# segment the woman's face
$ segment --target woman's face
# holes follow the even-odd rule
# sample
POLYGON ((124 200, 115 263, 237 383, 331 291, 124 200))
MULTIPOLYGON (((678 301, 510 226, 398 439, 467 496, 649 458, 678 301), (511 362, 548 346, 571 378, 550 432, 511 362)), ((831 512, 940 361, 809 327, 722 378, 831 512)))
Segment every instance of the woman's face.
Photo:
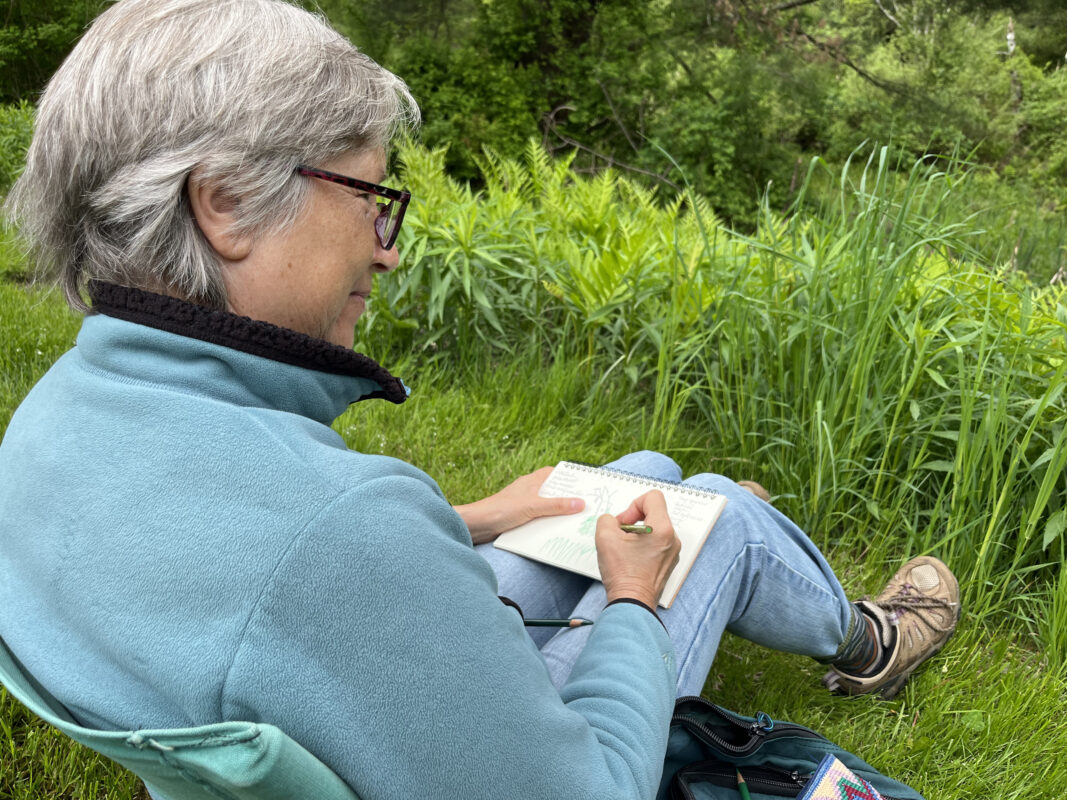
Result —
MULTIPOLYGON (((309 178, 308 201, 293 227, 256 238, 247 258, 224 269, 231 311, 288 328, 349 348, 353 345, 355 323, 363 313, 373 288, 375 273, 385 273, 398 266, 398 249, 382 250, 374 230, 378 198, 338 184, 309 178)), ((376 150, 352 153, 312 166, 381 185, 386 173, 384 151, 376 150)))

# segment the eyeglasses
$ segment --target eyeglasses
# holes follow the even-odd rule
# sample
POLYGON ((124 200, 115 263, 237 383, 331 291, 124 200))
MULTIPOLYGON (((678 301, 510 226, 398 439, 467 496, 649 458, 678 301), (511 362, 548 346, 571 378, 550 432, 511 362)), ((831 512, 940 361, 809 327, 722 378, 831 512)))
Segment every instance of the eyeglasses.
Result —
POLYGON ((380 197, 386 198, 389 202, 377 202, 379 213, 374 222, 374 227, 379 243, 384 250, 391 249, 396 240, 411 196, 410 192, 393 189, 323 170, 301 165, 296 167, 296 172, 302 175, 336 183, 380 197))

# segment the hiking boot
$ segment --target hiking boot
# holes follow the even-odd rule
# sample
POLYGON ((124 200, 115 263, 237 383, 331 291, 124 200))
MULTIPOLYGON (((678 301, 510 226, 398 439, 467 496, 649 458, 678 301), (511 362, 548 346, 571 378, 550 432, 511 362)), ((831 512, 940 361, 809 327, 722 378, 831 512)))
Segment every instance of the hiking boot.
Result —
POLYGON ((910 560, 895 574, 881 594, 873 601, 863 599, 853 604, 861 611, 860 622, 866 622, 880 641, 882 655, 868 671, 860 672, 833 665, 822 681, 830 691, 853 695, 878 692, 885 700, 894 697, 917 667, 940 650, 954 633, 960 614, 959 589, 957 580, 945 564, 930 555, 910 560))
POLYGON ((770 494, 764 487, 755 481, 747 480, 737 481, 737 485, 745 489, 757 497, 766 502, 770 502, 770 494))

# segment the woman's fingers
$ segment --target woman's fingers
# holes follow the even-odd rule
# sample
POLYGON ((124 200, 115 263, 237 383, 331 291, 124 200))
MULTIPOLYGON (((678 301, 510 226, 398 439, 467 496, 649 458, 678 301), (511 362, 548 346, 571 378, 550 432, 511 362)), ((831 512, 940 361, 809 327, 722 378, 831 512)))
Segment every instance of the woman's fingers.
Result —
POLYGON ((596 542, 599 568, 609 601, 625 597, 638 600, 654 608, 666 581, 677 562, 681 546, 670 521, 663 495, 656 489, 639 497, 623 512, 617 516, 603 515, 597 521, 596 542), (620 524, 633 524, 641 521, 652 529, 652 533, 627 533, 620 528, 620 524))

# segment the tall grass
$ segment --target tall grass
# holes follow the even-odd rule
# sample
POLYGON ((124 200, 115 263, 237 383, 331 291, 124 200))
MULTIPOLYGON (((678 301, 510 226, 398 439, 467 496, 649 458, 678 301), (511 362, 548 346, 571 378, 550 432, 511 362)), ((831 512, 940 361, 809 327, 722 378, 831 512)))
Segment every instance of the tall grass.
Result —
POLYGON ((953 196, 966 176, 933 166, 916 165, 904 187, 892 188, 885 149, 874 153, 857 181, 843 179, 837 199, 813 214, 780 220, 767 212, 759 233, 747 243, 756 260, 735 282, 737 289, 716 315, 719 330, 701 344, 706 380, 694 399, 728 451, 774 466, 771 484, 795 486, 796 502, 782 504, 826 543, 843 542, 869 550, 869 557, 891 561, 906 552, 939 552, 964 578, 972 611, 1017 611, 1013 603, 1063 562, 1062 528, 1067 449, 1064 445, 1064 355, 1067 342, 1062 291, 1033 289, 1011 273, 975 261, 968 239, 982 233, 952 220, 953 196))
POLYGON ((1063 288, 1031 286, 1007 265, 984 263, 973 245, 984 233, 964 213, 969 174, 955 159, 917 163, 902 182, 885 147, 838 172, 835 194, 813 205, 807 187, 828 180, 826 165, 814 161, 792 211, 782 216, 764 205, 758 232, 748 237, 726 230, 699 197, 661 198, 610 172, 584 179, 531 144, 522 163, 486 155, 482 194, 445 177, 442 154, 408 147, 401 152, 405 180, 416 197, 403 240, 405 268, 381 282, 364 345, 456 365, 524 358, 579 361, 600 391, 626 391, 643 407, 645 431, 699 468, 749 475, 773 487, 779 504, 829 549, 841 545, 887 565, 911 554, 933 552, 950 561, 961 576, 970 610, 1036 619, 1029 600, 1052 600, 1053 614, 1034 626, 1057 662, 1067 659, 1067 603, 1057 577, 1064 561, 1067 408, 1064 403, 1067 302, 1063 288), (681 443, 673 434, 684 418, 707 438, 681 443))

